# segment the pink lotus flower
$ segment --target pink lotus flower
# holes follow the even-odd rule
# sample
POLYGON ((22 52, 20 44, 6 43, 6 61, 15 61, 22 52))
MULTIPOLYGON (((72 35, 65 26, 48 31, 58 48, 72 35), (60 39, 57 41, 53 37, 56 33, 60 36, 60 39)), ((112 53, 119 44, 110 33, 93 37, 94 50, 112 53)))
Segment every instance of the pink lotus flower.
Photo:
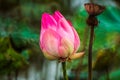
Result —
POLYGON ((73 27, 64 17, 59 11, 56 11, 53 15, 47 14, 49 13, 45 13, 42 15, 41 26, 40 41, 40 45, 42 52, 43 50, 44 55, 47 59, 54 60, 58 59, 59 60, 65 61, 71 59, 75 59, 81 57, 84 53, 85 52, 76 53, 76 52, 78 49, 80 45, 80 40, 78 35, 76 31, 73 27))

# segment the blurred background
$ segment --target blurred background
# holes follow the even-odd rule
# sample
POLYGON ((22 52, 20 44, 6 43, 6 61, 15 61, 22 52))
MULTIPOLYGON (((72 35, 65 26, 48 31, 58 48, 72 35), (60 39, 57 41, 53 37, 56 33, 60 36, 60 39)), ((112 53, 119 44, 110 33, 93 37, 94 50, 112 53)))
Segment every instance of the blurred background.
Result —
MULTIPOLYGON (((40 22, 42 13, 47 12, 51 13, 52 14, 55 10, 59 10, 65 17, 66 19, 70 20, 77 31, 80 37, 81 41, 81 45, 79 51, 85 50, 85 55, 80 59, 74 60, 70 62, 67 63, 67 69, 69 77, 69 80, 87 80, 88 74, 88 54, 89 30, 89 26, 86 25, 86 20, 88 16, 87 12, 85 11, 84 4, 88 2, 90 2, 90 0, 0 0, 0 80, 63 80, 61 65, 61 64, 56 61, 49 61, 45 59, 40 49, 39 44, 40 22)), ((120 24, 120 1, 118 0, 93 0, 93 2, 99 4, 103 5, 107 8, 106 9, 102 14, 98 16, 99 24, 95 29, 94 39, 93 52, 93 80, 119 80, 120 78, 120 24)))

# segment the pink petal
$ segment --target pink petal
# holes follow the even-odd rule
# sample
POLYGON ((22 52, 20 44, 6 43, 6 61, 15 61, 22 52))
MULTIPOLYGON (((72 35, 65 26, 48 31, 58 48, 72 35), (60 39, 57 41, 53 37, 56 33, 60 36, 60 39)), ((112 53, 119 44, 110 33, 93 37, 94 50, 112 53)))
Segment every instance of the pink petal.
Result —
POLYGON ((70 26, 72 27, 73 26, 70 20, 67 20, 70 26))
POLYGON ((60 27, 58 28, 57 32, 61 37, 65 37, 73 43, 74 43, 74 34, 72 28, 69 24, 65 19, 66 18, 61 18, 63 19, 59 20, 58 26, 60 27))
POLYGON ((45 13, 42 15, 41 24, 41 29, 45 29, 52 28, 54 30, 56 30, 57 23, 55 19, 54 20, 53 16, 49 15, 51 14, 45 13))
POLYGON ((62 17, 63 19, 63 15, 58 11, 55 11, 54 15, 53 13, 53 16, 56 20, 57 23, 62 17))
POLYGON ((44 32, 46 31, 46 29, 50 28, 54 30, 58 29, 57 28, 56 25, 57 27, 57 22, 55 20, 50 14, 46 13, 45 12, 42 16, 41 23, 41 27, 40 38, 41 36, 40 41, 42 37, 44 32))
POLYGON ((74 33, 74 45, 75 53, 77 51, 80 45, 80 41, 79 36, 75 29, 72 27, 72 29, 74 33))
POLYGON ((69 56, 69 55, 73 53, 74 49, 74 46, 69 39, 65 38, 62 38, 60 44, 59 45, 59 49, 58 47, 59 51, 59 56, 63 58, 65 58, 69 56))
POLYGON ((54 60, 58 59, 58 57, 54 56, 49 53, 44 49, 42 49, 43 53, 46 58, 50 60, 54 60))
MULTIPOLYGON (((75 53, 77 51, 80 45, 80 41, 79 36, 75 29, 74 28, 73 26, 72 28, 74 33, 74 43, 75 53)), ((69 20, 68 23, 72 26, 72 24, 69 20)))
POLYGON ((42 37, 40 42, 41 48, 43 48, 52 55, 57 56, 58 56, 58 45, 60 40, 60 36, 53 30, 51 29, 49 29, 45 31, 42 37))

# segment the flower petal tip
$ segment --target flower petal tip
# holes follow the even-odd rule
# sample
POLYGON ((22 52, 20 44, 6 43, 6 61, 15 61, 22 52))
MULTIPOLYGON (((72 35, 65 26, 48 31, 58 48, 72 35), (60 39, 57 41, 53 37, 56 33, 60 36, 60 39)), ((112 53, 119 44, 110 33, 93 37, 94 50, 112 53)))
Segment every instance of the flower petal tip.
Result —
POLYGON ((72 59, 77 59, 83 56, 85 52, 78 52, 80 53, 75 53, 69 57, 72 61, 72 59))

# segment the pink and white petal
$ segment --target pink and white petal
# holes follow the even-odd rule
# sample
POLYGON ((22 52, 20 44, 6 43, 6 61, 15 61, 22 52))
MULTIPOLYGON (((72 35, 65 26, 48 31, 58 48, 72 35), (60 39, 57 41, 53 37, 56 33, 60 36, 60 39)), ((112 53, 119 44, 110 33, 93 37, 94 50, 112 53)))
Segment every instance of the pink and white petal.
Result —
POLYGON ((71 54, 69 58, 72 60, 73 59, 77 59, 83 56, 85 52, 81 52, 77 53, 71 54))
POLYGON ((63 28, 65 31, 69 33, 73 31, 72 30, 71 26, 65 18, 61 18, 59 21, 58 26, 63 28))
POLYGON ((68 52, 68 51, 64 46, 60 45, 58 49, 59 49, 59 57, 63 58, 67 58, 69 53, 68 52))
POLYGON ((72 26, 72 29, 74 33, 74 45, 75 53, 77 51, 80 46, 80 39, 78 34, 74 28, 72 26))
POLYGON ((58 45, 60 41, 60 37, 54 30, 50 29, 49 29, 45 31, 41 40, 41 44, 44 49, 48 52, 52 54, 50 55, 56 56, 57 58, 58 54, 58 45))
POLYGON ((47 52, 45 49, 42 49, 43 53, 46 58, 50 60, 55 60, 59 58, 57 57, 56 57, 47 52))
POLYGON ((65 38, 63 38, 62 40, 61 38, 61 43, 59 45, 59 56, 63 58, 65 58, 72 54, 74 50, 74 46, 70 40, 65 38))
POLYGON ((73 30, 74 36, 74 47, 75 51, 74 51, 75 53, 78 49, 80 45, 80 41, 79 36, 77 32, 72 25, 72 24, 69 20, 68 22, 71 26, 73 30))
POLYGON ((63 18, 60 20, 59 21, 58 25, 59 27, 57 31, 58 33, 61 37, 65 37, 72 41, 74 44, 74 34, 72 28, 67 21, 63 18))
POLYGON ((40 42, 45 31, 49 28, 54 29, 52 30, 56 30, 57 26, 56 28, 57 24, 57 23, 55 19, 49 14, 48 13, 44 13, 42 16, 41 22, 41 26, 40 37, 40 42))
POLYGON ((40 37, 39 41, 40 40, 41 41, 43 34, 45 31, 46 30, 42 28, 42 27, 41 25, 40 37))

